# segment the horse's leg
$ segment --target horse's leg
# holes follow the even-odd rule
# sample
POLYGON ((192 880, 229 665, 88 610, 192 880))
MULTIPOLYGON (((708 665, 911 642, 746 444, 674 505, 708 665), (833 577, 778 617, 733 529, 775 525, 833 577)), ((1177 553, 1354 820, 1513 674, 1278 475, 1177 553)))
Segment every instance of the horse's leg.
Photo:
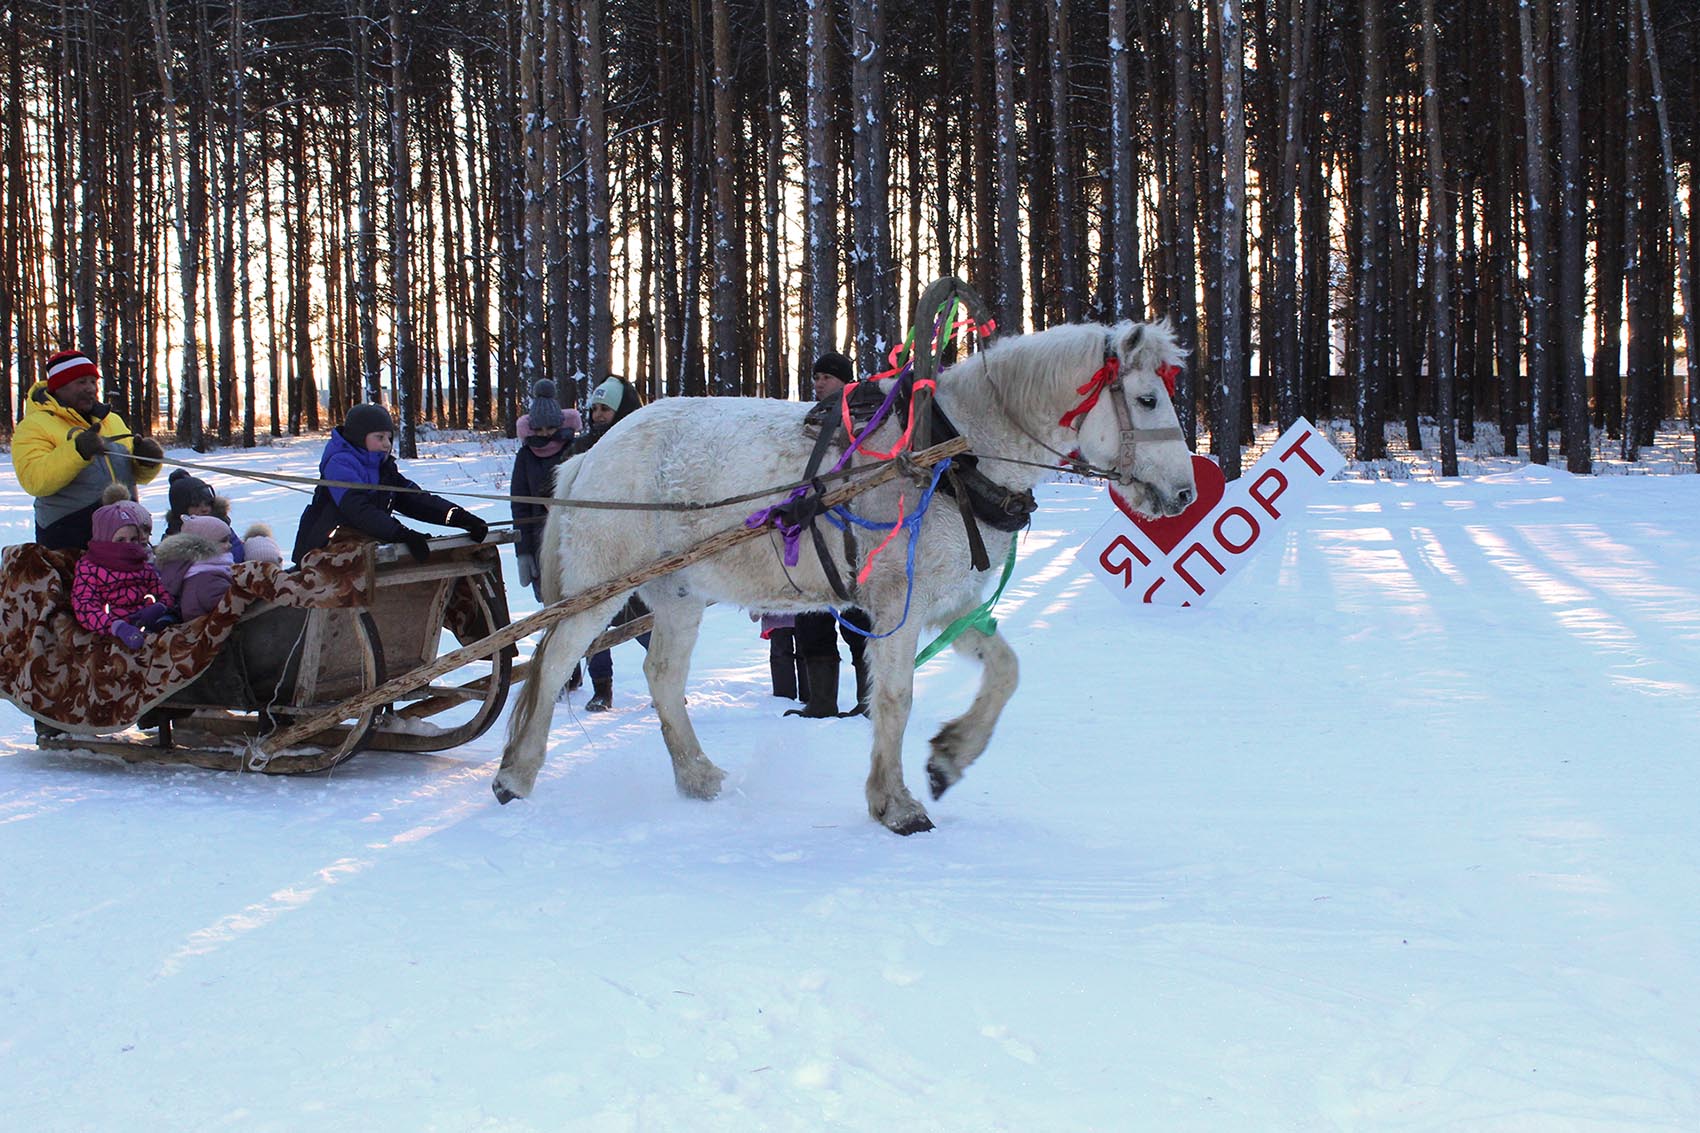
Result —
POLYGON ((493 792, 502 804, 529 795, 544 759, 555 700, 573 666, 624 599, 610 601, 567 618, 547 631, 535 652, 526 681, 521 685, 516 706, 511 714, 501 767, 492 783, 493 792))
POLYGON ((974 701, 965 713, 943 725, 931 741, 931 752, 927 768, 932 797, 937 799, 959 779, 967 768, 986 748, 1002 710, 1018 686, 1019 666, 1014 652, 1001 637, 969 628, 955 640, 954 649, 981 662, 982 668, 981 684, 974 701))
POLYGON ((699 630, 704 608, 700 604, 679 602, 654 605, 654 627, 644 664, 645 675, 661 725, 663 737, 672 760, 677 790, 684 796, 709 800, 717 796, 725 773, 704 755, 686 711, 684 692, 692 652, 699 630))
POLYGON ((888 637, 869 640, 867 650, 873 684, 870 713, 874 734, 870 773, 865 789, 870 814, 890 830, 905 835, 930 830, 934 827, 922 804, 911 795, 903 780, 902 763, 903 738, 913 702, 913 663, 918 637, 918 625, 910 623, 888 637))

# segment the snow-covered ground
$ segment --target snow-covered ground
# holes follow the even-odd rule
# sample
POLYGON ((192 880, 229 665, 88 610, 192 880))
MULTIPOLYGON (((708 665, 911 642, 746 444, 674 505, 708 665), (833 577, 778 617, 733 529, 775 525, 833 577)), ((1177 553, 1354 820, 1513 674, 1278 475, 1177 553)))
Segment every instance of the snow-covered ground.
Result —
MULTIPOLYGON (((1022 659, 1024 682, 987 754, 932 811, 938 830, 903 840, 867 819, 865 721, 784 719, 768 691, 765 648, 741 611, 711 609, 687 694, 706 748, 730 775, 712 804, 679 798, 642 685, 636 644, 616 651, 617 712, 586 716, 581 692, 557 709, 549 759, 532 799, 500 808, 489 791, 501 733, 441 757, 365 753, 326 777, 285 778, 148 767, 35 750, 26 718, 0 704, 0 1125, 9 1130, 1323 1130, 1700 1130, 1700 573, 1700 476, 1583 478, 1509 463, 1471 479, 1339 481, 1208 608, 1129 610, 1085 574, 1073 556, 1111 507, 1097 487, 1050 487, 998 618, 1022 659)), ((920 670, 906 772, 920 792, 928 734, 970 700, 975 672, 949 655, 920 670)), ((512 450, 499 442, 443 440, 409 468, 424 484, 502 492, 512 450)), ((240 524, 268 519, 288 547, 301 494, 217 475, 240 524)), ((319 446, 304 442, 189 459, 310 474, 319 446)), ((0 543, 29 538, 28 500, 0 476, 0 543)), ((515 612, 532 608, 509 563, 515 612)))

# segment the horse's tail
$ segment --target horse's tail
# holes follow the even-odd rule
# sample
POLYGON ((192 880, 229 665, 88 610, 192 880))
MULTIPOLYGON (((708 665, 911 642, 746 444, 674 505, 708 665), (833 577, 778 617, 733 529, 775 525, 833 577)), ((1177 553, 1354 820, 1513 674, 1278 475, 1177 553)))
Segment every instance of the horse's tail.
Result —
MULTIPOLYGON (((540 586, 544 603, 553 603, 562 599, 560 563, 560 525, 565 521, 567 509, 562 507, 549 507, 541 542, 538 567, 540 586)), ((569 499, 582 462, 582 454, 566 461, 555 469, 553 496, 557 499, 569 499)))

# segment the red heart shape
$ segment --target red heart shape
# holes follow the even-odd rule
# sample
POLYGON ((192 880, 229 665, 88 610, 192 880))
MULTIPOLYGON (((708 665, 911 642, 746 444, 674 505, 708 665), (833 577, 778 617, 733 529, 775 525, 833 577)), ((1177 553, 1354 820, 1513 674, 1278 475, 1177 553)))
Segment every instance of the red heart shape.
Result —
POLYGON ((1109 488, 1112 501, 1166 554, 1171 553, 1185 538, 1195 525, 1217 506, 1224 494, 1225 480, 1219 466, 1207 457, 1195 454, 1192 458, 1197 495, 1192 505, 1175 517, 1147 518, 1135 512, 1113 485, 1109 488))

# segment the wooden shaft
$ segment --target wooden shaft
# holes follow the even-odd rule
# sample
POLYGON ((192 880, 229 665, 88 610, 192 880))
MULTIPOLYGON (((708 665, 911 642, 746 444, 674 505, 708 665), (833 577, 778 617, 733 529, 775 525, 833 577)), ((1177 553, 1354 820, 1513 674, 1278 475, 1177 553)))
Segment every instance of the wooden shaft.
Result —
MULTIPOLYGON (((552 604, 473 643, 443 655, 313 717, 295 723, 271 734, 259 744, 264 752, 272 756, 348 718, 393 701, 468 662, 488 656, 537 631, 608 600, 628 593, 643 583, 677 571, 693 563, 770 532, 771 528, 739 526, 716 534, 686 550, 663 556, 620 578, 599 584, 552 604)), ((834 507, 903 473, 906 462, 896 460, 884 462, 868 476, 824 494, 823 506, 834 507)), ((967 450, 968 440, 959 436, 911 456, 907 463, 924 468, 967 450)))

